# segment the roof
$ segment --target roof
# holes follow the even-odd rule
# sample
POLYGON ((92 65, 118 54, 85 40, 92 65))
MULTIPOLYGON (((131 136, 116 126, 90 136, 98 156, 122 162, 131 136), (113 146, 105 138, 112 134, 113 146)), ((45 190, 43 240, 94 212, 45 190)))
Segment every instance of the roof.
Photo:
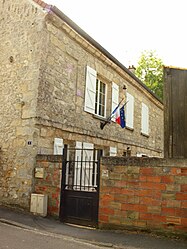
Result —
POLYGON ((48 4, 41 0, 31 0, 36 3, 42 7, 44 8, 48 8, 52 7, 52 6, 48 4))
POLYGON ((60 10, 55 6, 51 5, 48 4, 41 0, 32 0, 36 3, 42 7, 46 9, 49 9, 61 19, 65 22, 80 35, 85 39, 91 44, 95 47, 113 62, 117 65, 130 76, 137 82, 145 89, 155 98, 162 104, 164 103, 159 99, 157 95, 152 92, 146 85, 129 70, 120 62, 104 48, 96 41, 83 30, 75 23, 60 10))

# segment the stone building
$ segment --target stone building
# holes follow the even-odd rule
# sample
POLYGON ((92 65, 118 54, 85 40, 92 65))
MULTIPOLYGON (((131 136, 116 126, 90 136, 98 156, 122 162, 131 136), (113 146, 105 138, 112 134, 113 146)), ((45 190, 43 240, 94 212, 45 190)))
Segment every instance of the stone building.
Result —
POLYGON ((39 0, 0 0, 0 85, 1 94, 0 101, 0 198, 1 202, 18 205, 24 208, 28 208, 33 185, 33 171, 37 154, 55 154, 65 144, 72 146, 85 146, 101 149, 104 155, 113 155, 152 156, 163 157, 163 104, 138 78, 118 61, 106 50, 55 7, 50 6, 39 0), (128 102, 125 107, 126 111, 126 128, 123 129, 113 121, 105 126, 103 131, 100 127, 101 122, 105 121, 114 108, 123 97, 128 102), (122 90, 126 85, 126 91, 122 90))

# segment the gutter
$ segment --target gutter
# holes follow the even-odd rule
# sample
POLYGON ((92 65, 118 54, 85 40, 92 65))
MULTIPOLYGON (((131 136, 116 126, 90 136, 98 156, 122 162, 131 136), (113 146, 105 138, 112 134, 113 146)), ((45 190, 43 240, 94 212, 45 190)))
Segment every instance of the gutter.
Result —
POLYGON ((129 70, 112 55, 96 41, 83 30, 75 23, 61 11, 55 6, 50 6, 50 10, 66 23, 80 35, 100 51, 107 57, 124 71, 130 76, 137 82, 145 89, 155 98, 162 104, 164 103, 159 99, 157 95, 152 92, 146 85, 129 70))

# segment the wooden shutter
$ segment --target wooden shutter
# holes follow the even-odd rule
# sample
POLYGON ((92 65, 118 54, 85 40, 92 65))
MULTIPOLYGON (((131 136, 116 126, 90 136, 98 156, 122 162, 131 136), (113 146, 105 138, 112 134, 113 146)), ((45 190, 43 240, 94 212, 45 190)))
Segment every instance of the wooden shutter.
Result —
POLYGON ((83 143, 83 161, 85 162, 84 165, 84 176, 82 178, 82 184, 84 183, 85 186, 92 186, 92 182, 93 166, 93 153, 94 145, 90 143, 83 143))
POLYGON ((87 65, 86 72, 86 80, 85 97, 85 101, 84 110, 90 113, 94 114, 95 112, 95 105, 96 87, 96 78, 97 74, 96 71, 88 66, 87 65))
POLYGON ((82 142, 80 142, 76 141, 76 145, 75 150, 76 148, 75 155, 75 164, 74 179, 74 183, 75 187, 74 188, 79 190, 80 189, 81 181, 80 177, 81 175, 81 168, 82 152, 82 142))
POLYGON ((134 98, 131 94, 127 93, 127 97, 126 102, 127 100, 126 111, 126 126, 133 129, 134 127, 134 98))
MULTIPOLYGON (((112 86, 112 108, 111 112, 114 110, 119 103, 119 86, 115 83, 113 81, 112 86)), ((112 121, 115 121, 115 118, 112 118, 112 121)))
MULTIPOLYGON (((85 186, 92 186, 93 165, 93 153, 94 145, 90 143, 88 143, 76 142, 76 149, 75 158, 76 164, 74 175, 74 185, 76 185, 76 189, 79 189, 81 185, 86 191, 85 186)), ((97 179, 94 179, 94 183, 96 180, 97 179)))
POLYGON ((55 138, 54 141, 54 155, 63 155, 63 150, 64 146, 63 143, 63 139, 61 138, 55 138))
POLYGON ((143 103, 142 104, 142 115, 141 128, 141 132, 146 135, 150 134, 149 133, 149 111, 148 106, 143 103))

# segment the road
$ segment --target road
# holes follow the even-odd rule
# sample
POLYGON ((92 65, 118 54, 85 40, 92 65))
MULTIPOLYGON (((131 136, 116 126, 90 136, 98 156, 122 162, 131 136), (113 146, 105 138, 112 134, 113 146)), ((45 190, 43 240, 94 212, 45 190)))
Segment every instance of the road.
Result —
MULTIPOLYGON (((37 230, 30 230, 2 223, 0 223, 0 249, 44 249, 42 248, 49 249, 106 249, 107 247, 103 247, 102 244, 96 244, 94 245, 84 241, 65 236, 37 230)), ((134 247, 122 247, 125 249, 137 249, 134 247)), ((111 246, 110 248, 115 248, 111 246)))

